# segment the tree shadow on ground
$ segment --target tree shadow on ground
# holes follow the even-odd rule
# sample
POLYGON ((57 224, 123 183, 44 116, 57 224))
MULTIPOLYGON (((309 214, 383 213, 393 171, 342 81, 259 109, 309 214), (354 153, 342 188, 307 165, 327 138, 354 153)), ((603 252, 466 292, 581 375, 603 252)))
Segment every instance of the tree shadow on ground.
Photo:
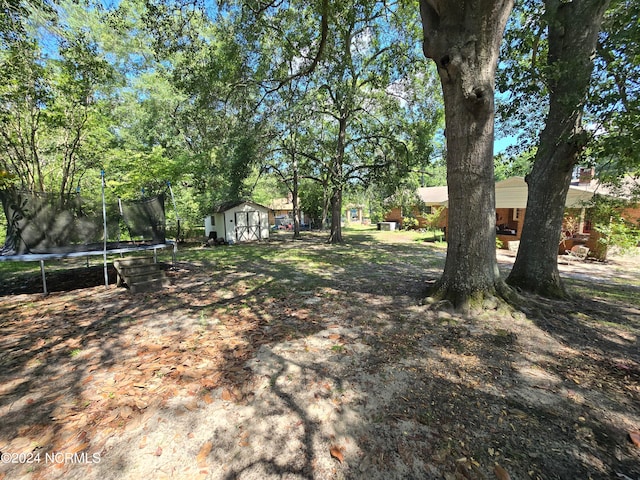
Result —
MULTIPOLYGON (((476 318, 435 312, 418 305, 425 280, 437 275, 443 258, 430 255, 430 247, 397 247, 365 239, 335 248, 315 241, 256 246, 237 246, 198 253, 192 261, 180 261, 168 274, 173 285, 164 291, 135 296, 122 289, 97 288, 54 295, 5 297, 0 304, 3 323, 0 419, 3 445, 33 448, 102 452, 100 465, 64 465, 65 478, 120 478, 124 475, 235 478, 254 476, 278 478, 436 478, 458 474, 472 478, 489 477, 494 461, 504 465, 515 478, 610 478, 614 473, 637 474, 639 454, 626 445, 624 423, 639 418, 637 378, 603 373, 626 347, 600 326, 604 316, 582 311, 580 305, 542 304, 527 317, 491 311, 476 318), (342 462, 331 455, 332 446, 344 457, 342 462)), ((589 308, 614 314, 637 339, 638 327, 628 320, 627 306, 611 304, 611 310, 595 304, 589 308)))
MULTIPOLYGON (((257 290, 246 282, 251 279, 235 269, 208 273, 208 266, 202 267, 196 281, 188 276, 194 270, 183 264, 181 285, 166 291, 134 296, 123 289, 88 288, 79 293, 67 292, 46 297, 21 295, 4 301, 0 311, 3 321, 1 382, 4 386, 0 407, 2 446, 24 452, 41 451, 64 451, 74 453, 87 450, 106 452, 107 432, 119 431, 142 413, 165 408, 169 400, 182 390, 204 394, 222 388, 231 399, 239 400, 245 396, 249 374, 243 364, 261 344, 305 335, 317 328, 312 322, 302 326, 290 321, 301 311, 290 303, 290 295, 273 283, 274 279, 262 276, 257 290), (202 356, 209 360, 194 373, 198 359, 202 356), (278 298, 265 298, 270 292, 279 292, 278 298)), ((117 464, 123 468, 128 463, 120 457, 117 464)), ((169 274, 179 278, 180 271, 169 274)))

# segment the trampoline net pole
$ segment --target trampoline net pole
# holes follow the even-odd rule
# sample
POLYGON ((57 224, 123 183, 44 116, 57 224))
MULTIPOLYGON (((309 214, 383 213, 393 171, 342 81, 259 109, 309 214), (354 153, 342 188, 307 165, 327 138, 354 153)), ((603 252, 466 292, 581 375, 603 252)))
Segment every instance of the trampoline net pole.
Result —
POLYGON ((108 288, 109 281, 108 277, 107 256, 107 239, 108 235, 107 228, 107 215, 106 211, 105 188, 105 175, 104 170, 101 171, 102 191, 103 222, 104 232, 103 253, 104 275, 105 284, 105 288, 109 289, 108 288))
POLYGON ((41 273, 43 288, 43 294, 46 295, 48 294, 46 282, 46 277, 45 273, 44 260, 40 260, 41 273))

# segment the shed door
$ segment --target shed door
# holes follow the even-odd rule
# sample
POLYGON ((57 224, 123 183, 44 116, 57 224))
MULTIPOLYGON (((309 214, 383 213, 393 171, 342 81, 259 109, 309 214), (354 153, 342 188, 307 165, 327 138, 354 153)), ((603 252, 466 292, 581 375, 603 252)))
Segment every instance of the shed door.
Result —
POLYGON ((258 211, 250 211, 246 212, 235 212, 236 236, 236 241, 238 242, 258 240, 260 239, 260 215, 258 211))

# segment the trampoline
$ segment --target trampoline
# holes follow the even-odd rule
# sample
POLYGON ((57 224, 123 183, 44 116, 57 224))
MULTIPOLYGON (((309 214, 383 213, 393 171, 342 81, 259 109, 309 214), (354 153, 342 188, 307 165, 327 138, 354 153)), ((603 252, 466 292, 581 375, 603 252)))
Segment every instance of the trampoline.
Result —
MULTIPOLYGON (((122 256, 126 253, 152 251, 156 264, 158 250, 171 248, 173 263, 176 257, 177 243, 165 238, 166 222, 164 203, 164 194, 133 201, 118 200, 110 204, 105 201, 105 181, 102 173, 102 204, 89 202, 78 194, 64 195, 38 192, 27 192, 8 189, 0 191, 3 209, 7 220, 7 233, 4 247, 0 251, 0 261, 39 262, 44 294, 48 294, 45 267, 47 261, 86 257, 103 256, 105 288, 110 284, 107 270, 108 255, 122 256), (129 240, 121 240, 122 231, 128 232, 129 240)), ((167 184, 172 197, 171 185, 167 184)), ((176 219, 179 227, 179 219, 176 213, 176 219)))

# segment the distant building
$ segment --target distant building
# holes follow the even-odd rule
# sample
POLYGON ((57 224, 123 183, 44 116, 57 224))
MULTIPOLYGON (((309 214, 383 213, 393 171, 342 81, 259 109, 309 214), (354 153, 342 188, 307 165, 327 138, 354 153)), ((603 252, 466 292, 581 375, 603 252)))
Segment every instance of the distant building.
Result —
POLYGON ((205 218, 205 234, 209 239, 222 240, 227 243, 238 243, 251 241, 264 240, 269 238, 269 209, 266 207, 253 202, 240 200, 223 203, 215 208, 212 214, 205 218))
MULTIPOLYGON (((567 210, 578 222, 578 227, 559 249, 564 253, 564 249, 568 249, 577 244, 583 244, 590 248, 598 256, 598 236, 595 232, 593 222, 585 205, 596 194, 613 197, 621 195, 604 186, 594 179, 594 169, 577 168, 574 173, 567 195, 565 206, 567 210)), ((526 213, 528 186, 523 177, 511 177, 495 183, 496 221, 496 234, 506 248, 515 250, 518 246, 526 213)), ((446 186, 419 188, 416 193, 428 210, 437 207, 448 207, 448 192, 446 186)), ((640 209, 637 205, 625 208, 622 215, 626 219, 634 222, 640 220, 640 209)), ((394 208, 387 213, 384 220, 389 221, 402 222, 403 215, 399 208, 394 208)), ((440 219, 441 225, 437 225, 446 228, 448 218, 446 209, 440 219)), ((417 215, 421 228, 425 222, 424 218, 417 215)))
POLYGON ((364 212, 364 206, 357 204, 349 204, 345 206, 345 221, 348 225, 350 223, 369 224, 371 219, 365 217, 364 212))
POLYGON ((448 193, 447 186, 436 186, 434 187, 421 187, 416 190, 416 194, 421 203, 420 208, 414 207, 413 212, 402 212, 401 208, 397 207, 392 208, 385 216, 385 221, 394 222, 401 226, 403 217, 410 214, 416 218, 419 223, 418 228, 425 228, 427 223, 424 217, 420 213, 432 214, 435 209, 444 209, 436 227, 441 228, 446 227, 447 223, 446 207, 448 199, 448 193))
MULTIPOLYGON (((267 206, 269 210, 269 223, 277 228, 286 227, 294 224, 293 209, 292 196, 290 193, 288 197, 282 197, 273 199, 267 206)), ((302 211, 300 211, 300 221, 301 225, 309 225, 309 217, 302 211)))

